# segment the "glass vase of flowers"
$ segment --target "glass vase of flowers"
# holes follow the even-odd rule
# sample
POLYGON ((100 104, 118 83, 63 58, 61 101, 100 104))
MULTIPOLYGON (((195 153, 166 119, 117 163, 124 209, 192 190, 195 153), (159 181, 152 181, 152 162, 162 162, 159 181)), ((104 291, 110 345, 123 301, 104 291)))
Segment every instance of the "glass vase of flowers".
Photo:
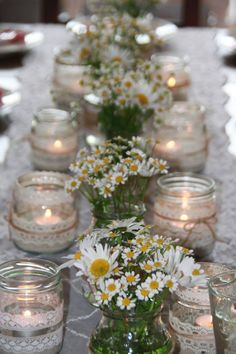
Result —
POLYGON ((129 139, 133 136, 141 135, 144 124, 148 119, 153 118, 161 117, 163 111, 169 108, 172 101, 172 97, 170 92, 166 87, 161 76, 160 67, 151 61, 140 61, 134 70, 125 70, 121 65, 113 64, 107 65, 105 64, 100 66, 98 80, 91 80, 91 89, 98 98, 98 120, 101 128, 105 135, 108 139, 119 136, 129 139))
POLYGON ((78 160, 70 166, 70 170, 76 175, 66 183, 66 190, 69 192, 80 191, 87 199, 91 205, 93 214, 97 221, 96 226, 99 227, 113 219, 121 219, 132 217, 130 216, 142 217, 144 213, 144 197, 151 179, 154 176, 167 173, 167 165, 165 161, 156 158, 152 158, 152 143, 148 139, 138 138, 133 138, 131 141, 118 137, 101 145, 96 147, 90 152, 86 149, 80 150, 78 160))
POLYGON ((78 245, 78 251, 73 255, 66 257, 70 259, 63 266, 75 266, 78 270, 78 275, 83 277, 87 285, 84 291, 85 297, 103 311, 103 318, 93 333, 89 343, 89 351, 94 354, 111 354, 115 353, 124 354, 130 353, 147 354, 168 354, 173 350, 173 344, 170 335, 160 319, 160 312, 164 301, 168 294, 174 292, 179 285, 190 286, 196 286, 205 282, 205 276, 200 264, 196 264, 189 251, 170 242, 170 240, 157 235, 152 235, 150 227, 134 220, 124 220, 121 222, 115 221, 105 229, 94 231, 89 235, 80 238, 78 245))

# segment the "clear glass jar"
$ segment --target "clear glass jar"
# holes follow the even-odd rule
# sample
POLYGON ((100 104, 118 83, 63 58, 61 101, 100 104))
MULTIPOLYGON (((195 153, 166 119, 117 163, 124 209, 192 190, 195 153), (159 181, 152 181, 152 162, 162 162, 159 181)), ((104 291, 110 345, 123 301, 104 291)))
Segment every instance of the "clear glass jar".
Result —
POLYGON ((78 151, 78 126, 76 118, 65 111, 52 108, 43 108, 36 113, 33 118, 30 138, 31 146, 31 156, 32 162, 36 168, 43 170, 56 171, 66 171, 71 163, 75 158, 78 151))
POLYGON ((56 264, 52 262, 40 259, 35 260, 29 259, 18 259, 20 260, 10 261, 0 265, 0 350, 1 354, 51 354, 58 353, 62 345, 63 337, 63 290, 61 277, 56 264))
POLYGON ((135 314, 107 312, 103 312, 103 317, 91 337, 89 344, 89 353, 94 354, 112 354, 116 353, 123 354, 127 353, 144 354, 166 354, 173 353, 173 344, 170 333, 166 329, 161 320, 160 313, 153 311, 153 312, 136 315, 135 314))
POLYGON ((73 50, 68 48, 69 49, 59 49, 55 55, 54 60, 54 69, 53 73, 52 82, 51 93, 54 101, 60 108, 65 109, 70 109, 71 103, 80 99, 85 95, 89 93, 89 89, 86 85, 86 80, 85 71, 88 65, 80 64, 78 60, 73 52, 73 50))
POLYGON ((10 209, 9 222, 9 229, 11 237, 15 244, 20 248, 26 251, 40 253, 53 253, 61 251, 71 246, 75 239, 77 230, 77 214, 74 197, 66 192, 64 188, 65 182, 68 176, 53 172, 31 172, 18 178, 13 189, 13 196, 10 209))
MULTIPOLYGON (((175 339, 177 344, 176 345, 179 354, 189 354, 202 353, 215 354, 215 343, 209 297, 207 284, 204 286, 195 286, 191 288, 187 287, 179 286, 175 294, 172 299, 169 315, 169 322, 175 339)), ((206 275, 208 280, 215 275, 227 270, 228 268, 222 264, 212 263, 200 263, 206 275)))
POLYGON ((198 172, 204 169, 207 156, 207 151, 208 141, 206 127, 204 121, 205 108, 197 103, 191 102, 175 102, 169 111, 166 113, 163 125, 158 128, 156 138, 158 142, 155 147, 155 155, 168 161, 170 166, 174 170, 181 171, 198 172))
POLYGON ((210 279, 209 284, 209 292, 210 296, 211 310, 213 318, 213 323, 215 336, 216 346, 216 354, 235 354, 236 346, 236 271, 234 270, 236 269, 222 273, 222 272, 210 279))
POLYGON ((215 183, 213 179, 200 175, 188 173, 173 173, 160 177, 157 182, 157 195, 155 200, 153 216, 153 223, 156 227, 158 232, 164 236, 180 240, 177 242, 187 248, 193 249, 196 256, 203 257, 211 253, 216 239, 215 229, 216 223, 216 202, 215 183))
POLYGON ((167 86, 171 91, 173 95, 173 100, 186 100, 188 97, 188 93, 191 82, 190 70, 187 59, 175 56, 165 55, 160 55, 154 54, 152 57, 152 61, 159 64, 161 66, 162 76, 163 80, 165 81, 167 86))

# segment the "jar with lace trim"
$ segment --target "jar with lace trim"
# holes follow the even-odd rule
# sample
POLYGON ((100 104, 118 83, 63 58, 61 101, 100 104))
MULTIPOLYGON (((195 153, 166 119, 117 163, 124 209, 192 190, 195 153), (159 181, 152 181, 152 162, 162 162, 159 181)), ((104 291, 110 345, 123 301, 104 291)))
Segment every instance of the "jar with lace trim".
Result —
POLYGON ((74 196, 66 193, 64 186, 68 176, 54 172, 32 172, 18 177, 13 190, 13 196, 9 216, 9 229, 11 238, 16 245, 25 251, 37 253, 53 253, 61 251, 71 246, 76 236, 77 226, 77 214, 74 196))
MULTIPOLYGON (((206 286, 196 286, 192 288, 179 287, 176 291, 172 301, 169 316, 169 322, 172 332, 177 344, 178 353, 183 354, 215 354, 215 343, 209 297, 207 284, 206 286)), ((202 268, 207 276, 208 280, 215 275, 227 270, 229 269, 223 265, 215 263, 201 263, 202 268)))
POLYGON ((56 264, 52 262, 40 259, 35 260, 29 259, 18 259, 20 260, 10 261, 0 265, 0 354, 53 354, 58 353, 62 345, 63 337, 63 289, 60 275, 56 264))
POLYGON ((168 112, 165 113, 164 123, 159 127, 155 136, 157 143, 154 150, 156 156, 163 159, 167 160, 172 170, 194 172, 198 172, 204 169, 207 156, 208 141, 206 127, 204 121, 204 116, 205 108, 202 106, 194 102, 190 102, 178 101, 180 102, 175 102, 168 112))
POLYGON ((66 171, 69 167, 71 163, 75 158, 78 151, 78 146, 79 142, 78 137, 78 127, 76 117, 66 111, 53 108, 42 108, 35 115, 32 123, 32 127, 30 136, 31 148, 31 159, 33 164, 37 169, 53 171, 66 171))
POLYGON ((178 239, 179 244, 187 248, 192 249, 197 257, 203 257, 211 253, 215 243, 216 237, 215 227, 216 225, 216 198, 215 183, 213 179, 200 175, 188 173, 180 173, 173 173, 160 177, 157 182, 157 195, 155 199, 153 214, 153 223, 158 233, 174 239, 178 239))
POLYGON ((165 55, 160 55, 154 54, 151 60, 161 65, 162 71, 162 77, 165 82, 167 86, 171 91, 173 95, 173 100, 186 100, 188 96, 188 92, 191 84, 190 68, 189 67, 187 58, 183 58, 175 56, 165 55))

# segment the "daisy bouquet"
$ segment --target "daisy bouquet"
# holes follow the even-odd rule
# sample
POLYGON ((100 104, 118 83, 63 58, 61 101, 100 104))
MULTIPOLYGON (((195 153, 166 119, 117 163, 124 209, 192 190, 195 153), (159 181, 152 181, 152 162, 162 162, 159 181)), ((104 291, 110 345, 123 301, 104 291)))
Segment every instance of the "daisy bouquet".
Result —
POLYGON ((136 213, 140 213, 139 205, 143 205, 144 197, 150 179, 154 176, 167 173, 167 165, 165 161, 152 157, 152 150, 153 146, 150 140, 137 137, 130 141, 119 137, 107 142, 96 147, 90 152, 86 149, 80 150, 77 161, 70 166, 70 170, 76 175, 66 183, 66 188, 68 192, 80 191, 88 200, 92 206, 94 215, 98 219, 107 219, 109 214, 114 218, 124 218, 123 215, 128 216, 132 216, 136 213))
POLYGON ((91 80, 91 88, 98 98, 98 110, 99 108, 98 119, 101 127, 107 138, 111 138, 115 136, 121 136, 125 138, 130 138, 141 133, 143 128, 144 122, 151 118, 159 119, 164 111, 170 107, 172 101, 172 97, 170 91, 166 87, 162 79, 159 65, 149 61, 140 61, 137 65, 135 70, 125 70, 122 66, 101 64, 99 77, 97 81, 91 80))
MULTIPOLYGON (((96 231, 80 240, 78 244, 78 250, 65 265, 74 265, 78 270, 77 275, 83 277, 89 285, 85 289, 85 296, 104 311, 107 317, 120 318, 120 323, 116 328, 110 323, 111 328, 99 328, 91 341, 92 353, 123 353, 126 344, 122 343, 126 333, 132 333, 130 343, 134 342, 131 347, 134 353, 159 353, 160 338, 153 337, 153 332, 154 320, 153 316, 150 321, 144 320, 147 314, 157 313, 168 293, 173 293, 179 285, 185 286, 193 286, 205 283, 205 276, 200 264, 196 264, 191 255, 191 251, 176 245, 161 236, 151 234, 150 227, 145 225, 141 222, 137 222, 133 219, 114 222, 105 229, 96 231), (108 351, 94 351, 94 348, 108 346, 108 351)), ((169 353, 169 351, 162 351, 162 353, 169 353)))

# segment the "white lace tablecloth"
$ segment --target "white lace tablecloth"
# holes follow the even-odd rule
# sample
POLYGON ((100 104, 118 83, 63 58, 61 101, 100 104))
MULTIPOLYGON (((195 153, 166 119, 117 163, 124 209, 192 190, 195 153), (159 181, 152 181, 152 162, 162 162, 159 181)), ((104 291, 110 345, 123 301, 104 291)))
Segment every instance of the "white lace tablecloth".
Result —
MULTIPOLYGON (((207 107, 207 124, 210 135, 209 155, 204 173, 216 179, 219 185, 220 195, 220 210, 218 224, 218 237, 223 239, 225 243, 217 242, 211 258, 215 261, 234 264, 236 253, 236 195, 235 190, 236 158, 228 152, 228 140, 224 130, 228 117, 224 108, 227 98, 222 89, 224 82, 221 60, 217 55, 214 39, 215 31, 210 29, 181 29, 176 37, 167 49, 170 53, 189 56, 192 73, 193 88, 190 95, 195 99, 207 107)), ((30 129, 33 112, 39 107, 50 103, 49 87, 53 61, 52 60, 54 47, 67 42, 68 36, 63 26, 57 25, 36 26, 45 33, 45 41, 42 46, 24 57, 21 67, 13 70, 17 75, 22 85, 22 100, 19 106, 15 108, 11 116, 12 123, 5 133, 10 139, 11 143, 6 160, 0 167, 0 262, 18 257, 27 255, 16 249, 8 239, 8 228, 6 219, 9 202, 13 185, 16 177, 32 169, 29 157, 29 146, 25 138, 30 129)), ((74 278, 73 273, 65 272, 66 309, 65 336, 62 354, 87 354, 87 342, 90 334, 100 316, 99 311, 91 307, 83 298, 80 291, 79 280, 74 278)), ((89 224, 89 215, 87 206, 80 209, 81 217, 80 229, 82 230, 89 224)), ((61 254, 53 258, 61 262, 61 254)))

